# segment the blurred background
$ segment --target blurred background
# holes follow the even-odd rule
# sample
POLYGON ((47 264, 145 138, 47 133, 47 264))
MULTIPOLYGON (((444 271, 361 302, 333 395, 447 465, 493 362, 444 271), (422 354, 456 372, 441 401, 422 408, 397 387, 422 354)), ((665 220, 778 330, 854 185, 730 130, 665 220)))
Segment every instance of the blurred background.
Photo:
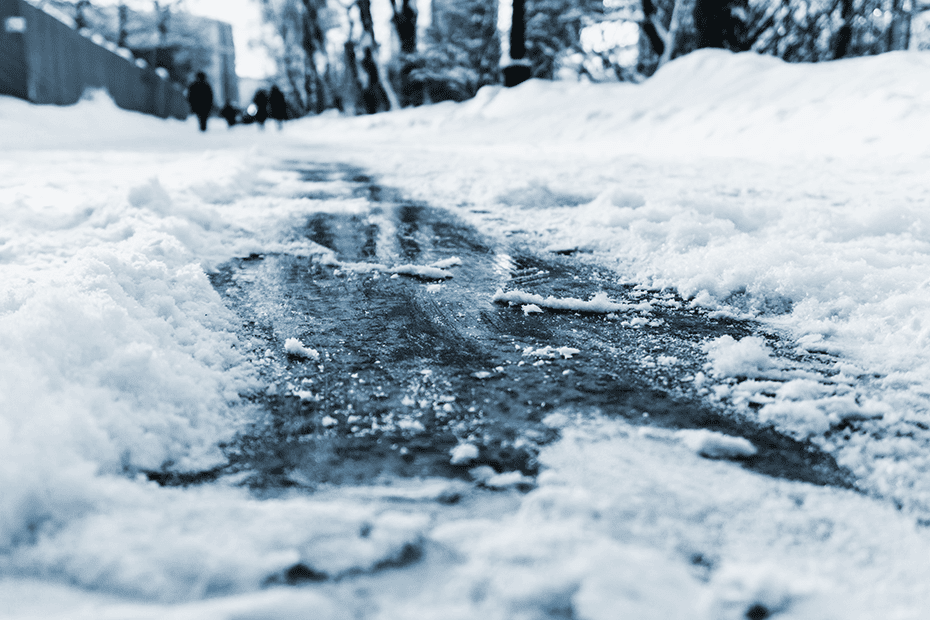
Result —
POLYGON ((482 86, 506 83, 512 85, 526 79, 642 82, 671 60, 703 47, 770 55, 792 62, 818 62, 904 50, 930 50, 930 0, 229 0, 0 0, 1 19, 0 93, 16 95, 40 103, 72 104, 86 87, 106 87, 120 106, 161 115, 184 115, 181 93, 199 71, 206 72, 218 109, 226 103, 246 109, 256 91, 276 85, 285 93, 290 118, 333 109, 352 115, 473 97, 482 86), (167 84, 155 88, 150 71, 167 84), (157 104, 144 103, 153 97, 164 99, 157 104))

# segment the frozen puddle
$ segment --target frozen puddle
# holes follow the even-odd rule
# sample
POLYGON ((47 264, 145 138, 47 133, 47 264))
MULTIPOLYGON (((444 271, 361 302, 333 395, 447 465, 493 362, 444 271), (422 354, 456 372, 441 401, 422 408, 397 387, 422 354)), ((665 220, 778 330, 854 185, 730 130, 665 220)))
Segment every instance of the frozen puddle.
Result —
POLYGON ((673 429, 707 429, 752 443, 756 452, 729 455, 738 465, 768 475, 823 484, 848 486, 850 477, 813 446, 738 419, 708 405, 695 379, 704 365, 703 342, 713 338, 749 336, 753 324, 709 318, 687 308, 672 294, 616 285, 611 277, 577 257, 555 254, 539 255, 480 234, 447 211, 408 201, 353 168, 306 166, 300 170, 311 186, 321 185, 328 200, 363 199, 350 211, 318 212, 292 234, 316 244, 310 255, 264 254, 233 260, 212 277, 214 285, 242 320, 241 339, 248 343, 267 388, 254 397, 267 416, 227 448, 230 465, 208 476, 237 475, 242 484, 265 492, 292 487, 316 488, 324 484, 358 484, 396 477, 437 476, 478 481, 514 479, 514 487, 527 488, 539 470, 538 451, 560 435, 542 421, 553 412, 588 412, 623 418, 634 424, 673 429), (469 459, 449 456, 461 445, 470 445, 469 459))

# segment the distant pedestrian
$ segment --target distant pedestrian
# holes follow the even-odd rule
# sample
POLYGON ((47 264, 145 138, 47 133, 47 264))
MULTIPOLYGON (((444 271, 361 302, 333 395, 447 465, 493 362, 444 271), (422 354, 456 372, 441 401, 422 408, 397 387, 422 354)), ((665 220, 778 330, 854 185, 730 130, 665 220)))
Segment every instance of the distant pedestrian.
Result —
POLYGON ((266 92, 260 89, 255 94, 253 98, 253 105, 255 106, 254 119, 260 126, 264 130, 264 124, 268 117, 268 96, 266 92))
POLYGON ((188 87, 188 100, 191 110, 198 118, 201 133, 207 131, 207 122, 213 108, 213 91, 207 80, 204 72, 198 72, 195 81, 188 87))
POLYGON ((230 128, 237 123, 239 112, 228 100, 220 112, 220 115, 225 119, 228 124, 230 128))
POLYGON ((287 118, 287 104, 283 92, 274 84, 270 90, 268 102, 270 111, 270 115, 277 123, 279 131, 283 128, 283 123, 287 118))

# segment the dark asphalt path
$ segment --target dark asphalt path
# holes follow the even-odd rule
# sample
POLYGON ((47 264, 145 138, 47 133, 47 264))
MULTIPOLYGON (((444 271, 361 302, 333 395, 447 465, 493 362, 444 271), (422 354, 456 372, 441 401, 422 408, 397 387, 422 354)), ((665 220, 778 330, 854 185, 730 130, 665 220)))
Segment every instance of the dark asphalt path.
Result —
POLYGON ((851 477, 812 445, 793 440, 714 406, 698 394, 691 377, 703 368, 702 341, 726 334, 739 338, 759 331, 754 323, 710 319, 670 293, 617 285, 616 278, 581 255, 538 254, 513 241, 480 233, 447 211, 411 201, 351 166, 292 161, 318 199, 364 198, 368 208, 354 214, 319 212, 293 230, 332 252, 337 260, 282 254, 255 255, 231 260, 210 277, 216 289, 242 320, 240 335, 260 364, 268 391, 251 396, 267 415, 226 449, 231 462, 221 470, 186 476, 152 474, 163 483, 184 483, 212 478, 222 473, 241 472, 250 488, 272 492, 281 488, 370 482, 397 476, 467 477, 474 466, 486 465, 498 472, 536 473, 538 448, 558 436, 543 420, 552 412, 600 413, 663 428, 705 428, 748 438, 760 452, 738 463, 765 475, 849 487, 851 477), (602 290, 618 302, 651 303, 652 312, 611 315, 570 312, 524 313, 521 308, 491 301, 497 289, 585 299, 602 290), (455 257, 462 263, 446 268, 454 277, 440 281, 393 275, 370 266, 429 265, 455 257), (478 458, 469 463, 450 464, 449 450, 462 441, 479 447, 478 458), (283 346, 289 337, 320 353, 319 360, 287 354, 283 346), (547 346, 578 349, 571 358, 524 355, 547 346))

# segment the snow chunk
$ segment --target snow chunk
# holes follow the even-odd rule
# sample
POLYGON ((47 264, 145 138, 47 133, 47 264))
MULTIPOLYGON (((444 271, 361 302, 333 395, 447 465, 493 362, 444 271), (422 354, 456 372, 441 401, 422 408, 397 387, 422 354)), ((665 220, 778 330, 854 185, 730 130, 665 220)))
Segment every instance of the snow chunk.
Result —
POLYGON ((443 269, 435 267, 409 264, 395 266, 387 271, 395 275, 406 275, 423 279, 432 280, 439 280, 452 278, 453 274, 443 269))
POLYGON ((538 305, 532 304, 527 304, 522 306, 522 310, 524 315, 528 315, 536 313, 542 313, 543 311, 538 305))
POLYGON ((537 357, 542 358, 555 359, 560 355, 566 359, 570 359, 575 355, 581 352, 580 350, 572 347, 565 346, 556 348, 548 345, 545 347, 539 348, 535 350, 528 346, 523 352, 523 356, 537 357))
POLYGON ((711 374, 717 377, 736 377, 761 378, 778 374, 779 366, 776 360, 771 357, 769 349, 762 338, 754 336, 747 337, 738 341, 727 334, 703 346, 708 355, 711 374))
POLYGON ((518 471, 512 471, 494 475, 483 481, 484 486, 496 489, 502 489, 523 486, 532 486, 534 482, 533 478, 525 475, 518 471))
POLYGON ((457 257, 451 257, 446 259, 435 262, 432 266, 438 269, 446 269, 454 266, 458 266, 462 264, 461 258, 457 257))
POLYGON ((490 488, 500 490, 523 486, 530 486, 534 485, 534 478, 526 476, 519 471, 515 471, 499 473, 489 466, 484 465, 471 469, 469 472, 473 479, 480 484, 490 488))
POLYGON ((285 350, 288 354, 315 360, 319 360, 320 356, 319 352, 315 349, 309 348, 304 345, 296 338, 288 338, 285 342, 285 350))
POLYGON ((498 290, 492 298, 492 302, 527 305, 531 304, 541 308, 596 313, 608 313, 622 311, 652 309, 650 304, 637 304, 619 303, 610 299, 605 292, 596 293, 589 301, 573 298, 558 298, 551 296, 544 298, 540 295, 518 290, 505 292, 498 290))
POLYGON ((705 429, 679 431, 677 435, 681 443, 698 454, 710 458, 740 458, 752 456, 757 453, 756 447, 749 441, 744 438, 736 437, 705 429))
POLYGON ((478 458, 479 454, 479 450, 475 445, 467 443, 461 443, 450 450, 451 459, 450 462, 453 465, 459 465, 471 462, 478 458))

